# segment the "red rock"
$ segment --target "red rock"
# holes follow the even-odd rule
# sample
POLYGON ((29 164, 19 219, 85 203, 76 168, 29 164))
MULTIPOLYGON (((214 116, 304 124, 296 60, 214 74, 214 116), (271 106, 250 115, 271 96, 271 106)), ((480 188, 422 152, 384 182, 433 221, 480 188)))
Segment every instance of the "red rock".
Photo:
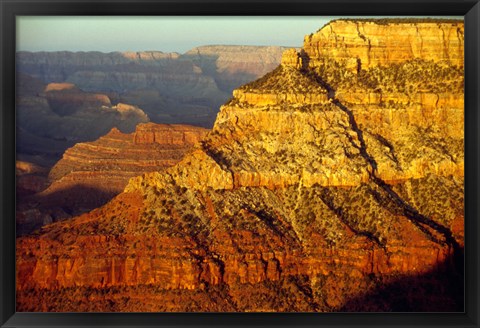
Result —
MULTIPOLYGON (((306 37, 305 48, 313 61, 301 72, 297 62, 285 61, 283 66, 240 89, 259 96, 260 101, 242 99, 241 92, 222 108, 213 130, 177 164, 160 172, 152 172, 131 179, 124 191, 105 205, 74 219, 45 226, 38 234, 17 239, 17 270, 18 310, 43 310, 31 300, 48 300, 52 310, 70 309, 65 303, 74 302, 82 310, 134 311, 140 306, 149 311, 314 311, 432 311, 460 311, 463 306, 458 288, 463 287, 459 269, 463 258, 463 124, 462 92, 453 86, 445 98, 453 100, 440 107, 429 106, 430 98, 416 104, 400 103, 396 108, 350 103, 339 95, 359 85, 340 87, 338 97, 314 76, 322 71, 316 67, 317 50, 309 48, 315 38, 306 37), (308 90, 312 90, 331 101, 304 103, 308 90), (276 95, 271 104, 262 101, 264 93, 276 95), (92 296, 93 301, 84 300, 84 295, 92 296)), ((134 145, 173 145, 186 139, 184 130, 173 132, 163 139, 144 126, 134 145)), ((358 30, 347 29, 354 40, 325 40, 331 48, 341 49, 331 55, 345 60, 341 45, 363 42, 358 30)), ((410 54, 399 54, 380 63, 387 65, 410 60, 410 54)), ((399 38, 398 49, 412 48, 413 36, 399 38)), ((388 24, 377 28, 384 32, 375 34, 378 43, 388 37, 388 24)), ((430 29, 446 30, 447 23, 433 22, 430 29)), ((332 32, 327 25, 318 35, 332 32)))
POLYGON ((62 209, 67 212, 77 214, 82 213, 102 205, 119 193, 123 191, 130 178, 149 172, 162 170, 179 162, 188 151, 206 135, 208 129, 184 125, 167 125, 148 123, 138 125, 136 131, 130 134, 125 134, 114 128, 106 135, 93 142, 79 143, 66 151, 63 157, 51 170, 49 174, 50 183, 43 177, 22 176, 17 179, 17 191, 22 192, 23 196, 36 193, 36 195, 26 198, 21 198, 20 202, 26 203, 22 208, 34 203, 40 211, 38 215, 29 215, 27 220, 33 228, 43 224, 45 215, 57 217, 50 209, 62 209), (155 135, 157 139, 147 142, 148 135, 155 135))

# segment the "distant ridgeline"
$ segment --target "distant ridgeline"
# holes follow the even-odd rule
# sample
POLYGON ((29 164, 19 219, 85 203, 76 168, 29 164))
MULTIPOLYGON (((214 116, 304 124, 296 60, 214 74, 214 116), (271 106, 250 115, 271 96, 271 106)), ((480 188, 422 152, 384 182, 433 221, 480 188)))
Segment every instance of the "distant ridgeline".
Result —
POLYGON ((17 71, 41 80, 45 83, 58 82, 71 82, 84 91, 102 93, 108 95, 113 103, 122 102, 138 106, 144 110, 155 123, 186 123, 211 127, 219 106, 228 99, 233 89, 266 73, 278 65, 282 52, 285 48, 273 46, 203 46, 192 49, 184 54, 172 53, 164 53, 160 51, 102 53, 98 52, 17 52, 17 71))
POLYGON ((106 134, 114 127, 125 133, 133 132, 137 124, 150 121, 163 124, 181 123, 211 128, 221 105, 230 98, 233 89, 270 71, 278 65, 284 48, 272 46, 204 46, 195 48, 182 55, 175 53, 164 53, 160 51, 103 53, 97 52, 18 52, 16 58, 17 80, 17 125, 18 132, 17 151, 22 160, 50 166, 61 157, 65 150, 79 142, 92 141, 106 134))
POLYGON ((161 172, 151 172, 131 179, 124 192, 102 207, 77 218, 47 226, 36 234, 17 239, 17 311, 321 311, 463 311, 464 176, 463 25, 462 21, 414 20, 369 20, 336 20, 305 38, 303 48, 286 50, 279 66, 261 78, 236 89, 231 100, 221 107, 212 131, 177 164, 161 172))

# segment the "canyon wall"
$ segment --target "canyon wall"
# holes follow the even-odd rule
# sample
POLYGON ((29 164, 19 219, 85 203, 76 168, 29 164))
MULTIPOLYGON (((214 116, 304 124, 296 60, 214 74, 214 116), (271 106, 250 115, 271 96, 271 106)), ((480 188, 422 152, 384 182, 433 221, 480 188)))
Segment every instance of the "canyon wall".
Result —
POLYGON ((386 66, 414 59, 418 59, 437 62, 446 65, 464 67, 464 27, 462 21, 451 21, 437 22, 426 19, 422 21, 401 21, 395 22, 379 19, 355 20, 334 20, 320 30, 305 37, 303 48, 314 66, 316 60, 332 60, 346 63, 357 70, 357 64, 364 68, 369 68, 375 66, 386 66))
MULTIPOLYGON (((429 30, 433 40, 453 25, 463 27, 457 22, 431 21, 347 21, 334 21, 306 40, 303 50, 286 50, 281 65, 261 78, 234 90, 233 98, 221 107, 212 131, 177 164, 161 172, 152 172, 131 178, 123 193, 104 206, 74 219, 45 226, 37 235, 17 239, 17 272, 18 306, 20 310, 54 311, 72 309, 61 300, 76 300, 77 310, 223 311, 462 311, 463 223, 464 219, 463 68, 445 59, 443 51, 423 56, 424 52, 411 52, 412 42, 422 49, 428 49, 429 30), (354 45, 359 49, 368 35, 372 44, 384 44, 374 52, 382 61, 352 70, 343 61, 357 61, 357 54, 342 50, 354 45), (390 32, 400 30, 406 35, 393 44, 389 38, 390 32), (336 25, 349 27, 335 29, 335 38, 324 39, 315 35, 329 34, 336 25), (405 55, 390 55, 392 47, 405 55), (31 306, 44 298, 49 304, 31 306), (394 76, 412 76, 407 81, 394 76), (423 38, 417 38, 417 26, 423 38), (322 52, 325 48, 339 51, 322 52)), ((453 45, 458 39, 457 33, 447 33, 444 39, 453 45)), ((452 59, 461 54, 452 50, 452 59)), ((154 132, 146 139, 156 140, 154 132)))
POLYGON ((107 134, 92 142, 78 143, 64 153, 62 159, 55 164, 48 174, 48 181, 46 176, 39 177, 35 172, 19 174, 17 181, 21 188, 33 191, 28 193, 19 194, 17 208, 17 233, 22 234, 28 233, 44 224, 62 220, 91 210, 104 204, 123 191, 130 178, 141 175, 146 172, 158 172, 179 162, 188 151, 206 135, 208 129, 184 125, 169 125, 149 123, 140 123, 134 132, 127 134, 114 128, 107 134))
POLYGON ((219 106, 229 98, 233 89, 266 73, 279 64, 283 47, 230 46, 202 46, 191 50, 182 55, 177 53, 164 53, 159 51, 102 53, 98 52, 18 52, 16 57, 17 83, 18 152, 21 157, 42 165, 50 166, 61 158, 64 151, 76 143, 95 140, 115 127, 126 133, 132 132, 138 123, 150 121, 163 124, 180 123, 211 127, 217 114, 219 106))
POLYGON ((232 90, 269 72, 279 64, 282 53, 285 48, 276 46, 233 46, 218 45, 214 46, 203 46, 194 48, 185 53, 182 58, 189 59, 198 66, 207 74, 212 76, 221 90, 230 94, 232 90))
POLYGON ((74 84, 84 91, 107 94, 114 104, 120 102, 135 105, 145 110, 153 121, 159 123, 184 123, 210 127, 213 123, 218 107, 227 100, 233 89, 266 73, 278 65, 283 48, 274 46, 267 47, 255 46, 202 46, 191 50, 182 55, 177 53, 166 53, 159 51, 137 52, 114 52, 110 53, 90 52, 17 52, 17 71, 39 79, 46 83, 58 83, 65 82, 74 84))

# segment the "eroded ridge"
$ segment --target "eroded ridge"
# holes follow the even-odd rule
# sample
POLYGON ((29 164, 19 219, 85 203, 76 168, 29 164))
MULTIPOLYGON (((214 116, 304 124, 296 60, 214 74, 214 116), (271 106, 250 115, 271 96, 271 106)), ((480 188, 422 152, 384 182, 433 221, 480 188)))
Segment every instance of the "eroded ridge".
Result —
POLYGON ((17 240, 18 308, 24 310, 72 310, 73 303, 77 310, 156 311, 461 311, 463 307, 462 253, 463 243, 463 66, 457 65, 461 52, 461 22, 388 22, 372 20, 353 22, 337 21, 306 37, 303 50, 286 50, 279 66, 265 76, 234 91, 232 99, 220 108, 213 130, 177 164, 161 172, 151 172, 131 179, 123 192, 104 206, 74 219, 46 226, 37 234, 17 240), (437 48, 440 34, 452 55, 449 61, 437 48), (391 26, 403 34, 393 42, 387 33, 391 26), (326 54, 323 49, 335 49, 326 54))

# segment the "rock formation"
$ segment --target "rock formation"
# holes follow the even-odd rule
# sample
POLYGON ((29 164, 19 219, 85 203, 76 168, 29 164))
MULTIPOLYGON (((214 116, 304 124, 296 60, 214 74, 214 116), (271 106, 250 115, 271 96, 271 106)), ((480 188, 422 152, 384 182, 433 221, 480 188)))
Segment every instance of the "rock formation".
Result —
POLYGON ((213 129, 199 145, 176 165, 162 172, 153 172, 132 178, 123 192, 104 206, 74 219, 45 226, 38 234, 17 239, 17 306, 20 311, 451 311, 463 311, 463 161, 463 80, 462 51, 453 50, 447 61, 444 52, 431 50, 440 32, 446 44, 462 47, 463 23, 455 21, 338 21, 331 23, 306 39, 303 50, 287 50, 280 66, 263 77, 236 90, 232 99, 221 107, 213 129), (364 66, 362 51, 372 45, 370 56, 376 60, 364 66), (391 31, 401 31, 401 37, 392 42, 389 38, 391 31), (349 62, 363 62, 352 70, 349 62))
POLYGON ((159 51, 139 52, 114 52, 110 53, 90 52, 40 52, 36 53, 24 52, 17 53, 17 71, 56 85, 74 84, 84 91, 108 95, 113 103, 121 102, 135 105, 143 109, 155 123, 183 123, 211 127, 220 105, 228 99, 233 89, 265 74, 279 64, 283 47, 239 46, 202 46, 191 50, 182 55, 175 53, 164 53, 159 51))
POLYGON ((121 103, 113 105, 109 97, 104 94, 87 92, 70 83, 51 83, 47 85, 37 79, 24 74, 18 74, 17 103, 17 154, 30 157, 34 160, 33 156, 38 155, 44 159, 39 162, 55 163, 66 149, 78 142, 95 140, 115 127, 124 132, 133 132, 137 123, 149 122, 149 117, 137 106, 121 103))
POLYGON ((185 54, 165 53, 159 51, 114 53, 87 52, 17 52, 17 72, 18 154, 31 157, 41 155, 37 164, 54 163, 59 160, 66 149, 79 142, 92 141, 107 133, 112 127, 117 127, 123 132, 133 132, 137 123, 152 121, 158 123, 179 123, 211 127, 221 104, 229 98, 233 89, 266 73, 279 64, 283 47, 229 46, 204 46, 193 49, 185 54))
POLYGON ((449 20, 443 21, 426 19, 422 21, 414 20, 400 20, 398 24, 380 19, 374 20, 370 19, 364 20, 352 19, 354 20, 344 20, 332 21, 316 33, 306 36, 304 42, 304 49, 312 63, 316 61, 332 60, 338 62, 343 61, 355 69, 360 65, 364 68, 390 65, 416 59, 441 63, 453 66, 463 67, 464 59, 464 29, 461 23, 449 20), (388 33, 384 25, 388 23, 388 33))
POLYGON ((40 178, 36 172, 40 170, 23 162, 17 162, 17 170, 22 173, 17 179, 17 189, 25 190, 19 199, 19 204, 17 208, 17 216, 23 219, 17 223, 17 229, 20 234, 24 234, 44 224, 62 220, 73 215, 77 215, 101 206, 123 190, 131 177, 138 176, 146 172, 160 171, 179 162, 188 151, 205 136, 208 130, 197 127, 182 125, 169 125, 149 123, 137 125, 135 132, 128 134, 122 133, 115 127, 106 135, 93 142, 79 143, 66 151, 61 160, 54 165, 48 175, 49 185, 45 173, 40 178), (37 211, 30 211, 33 204, 37 211))
POLYGON ((214 46, 203 46, 192 49, 185 53, 182 57, 190 60, 202 69, 203 72, 213 77, 219 88, 230 95, 232 90, 269 72, 279 64, 282 53, 285 48, 276 46, 233 46, 218 45, 214 46))

